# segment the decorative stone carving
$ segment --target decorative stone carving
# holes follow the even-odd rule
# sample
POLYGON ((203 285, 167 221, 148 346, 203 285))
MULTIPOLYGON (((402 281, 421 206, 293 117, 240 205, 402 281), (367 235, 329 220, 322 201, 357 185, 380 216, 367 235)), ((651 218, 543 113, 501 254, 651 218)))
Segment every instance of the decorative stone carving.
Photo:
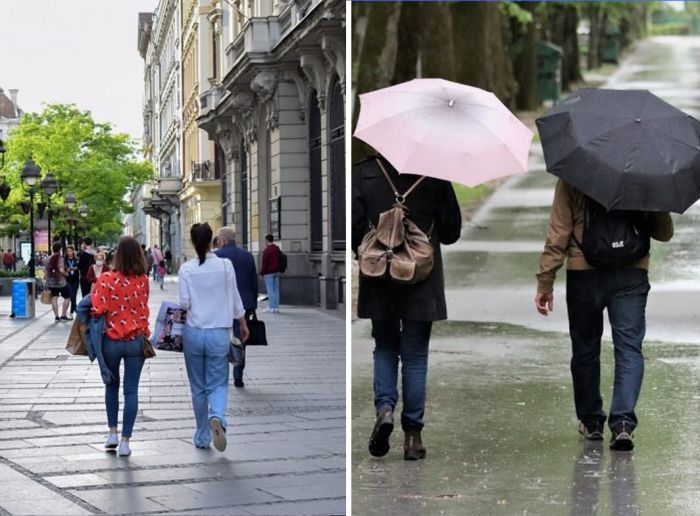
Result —
POLYGON ((281 79, 294 82, 297 89, 299 100, 299 115, 301 120, 305 119, 307 104, 307 90, 308 90, 306 82, 304 78, 301 74, 300 68, 296 67, 283 70, 281 73, 281 79))
POLYGON ((311 85, 316 90, 320 110, 325 111, 326 91, 326 73, 323 54, 315 47, 312 48, 303 48, 299 50, 300 58, 300 65, 303 72, 311 85))
POLYGON ((338 74, 339 80, 344 93, 345 83, 345 66, 346 60, 344 48, 344 45, 335 38, 325 35, 321 40, 321 47, 328 64, 331 68, 331 70, 338 74))
POLYGON ((254 96, 250 91, 238 90, 234 90, 231 97, 231 108, 236 112, 244 116, 248 115, 252 112, 254 105, 254 96))
POLYGON ((263 70, 256 73, 251 82, 250 88, 263 102, 271 99, 275 91, 277 84, 277 77, 274 72, 267 70, 263 70))

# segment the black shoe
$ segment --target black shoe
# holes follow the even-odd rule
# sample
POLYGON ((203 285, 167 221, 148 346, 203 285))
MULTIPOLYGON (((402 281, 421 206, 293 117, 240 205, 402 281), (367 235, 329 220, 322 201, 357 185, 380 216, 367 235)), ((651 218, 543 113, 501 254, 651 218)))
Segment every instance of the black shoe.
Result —
POLYGON ((404 460, 410 461, 421 460, 425 458, 426 454, 426 449, 422 444, 421 433, 421 429, 412 429, 404 428, 405 435, 404 450, 404 460))
POLYGON ((588 440, 596 441, 603 440, 604 426, 602 422, 587 422, 589 423, 580 422, 578 430, 581 435, 588 440))
POLYGON ((55 317, 55 322, 60 322, 61 320, 61 318, 59 317, 55 317))
POLYGON ((387 454, 390 448, 389 439, 394 427, 393 411, 387 408, 382 410, 378 415, 369 441, 369 451, 372 456, 381 457, 387 454))
POLYGON ((243 381, 235 379, 234 382, 234 386, 237 388, 243 388, 245 385, 243 381))
POLYGON ((633 429, 628 422, 623 422, 614 429, 612 431, 612 435, 610 445, 610 450, 621 451, 630 451, 634 449, 633 434, 633 429))
POLYGON ((65 315, 63 316, 61 316, 60 319, 62 321, 69 321, 73 320, 73 317, 65 315))

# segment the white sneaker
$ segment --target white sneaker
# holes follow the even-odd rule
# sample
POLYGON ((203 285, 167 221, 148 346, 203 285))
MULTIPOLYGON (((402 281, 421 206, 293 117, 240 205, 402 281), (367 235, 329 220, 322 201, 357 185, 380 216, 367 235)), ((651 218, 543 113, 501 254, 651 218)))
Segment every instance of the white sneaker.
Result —
POLYGON ((125 456, 129 456, 131 453, 130 446, 129 448, 129 443, 125 441, 122 441, 119 445, 117 452, 117 455, 121 457, 125 456))
POLYGON ((116 449, 119 443, 118 435, 110 433, 108 438, 104 446, 104 448, 108 450, 112 450, 116 449))
POLYGON ((212 417, 209 422, 213 435, 213 442, 215 447, 218 451, 223 452, 226 448, 227 443, 226 434, 220 419, 217 417, 212 417))
POLYGON ((272 310, 272 313, 280 313, 279 308, 276 308, 272 310))
POLYGON ((264 309, 261 311, 265 313, 270 313, 274 311, 270 308, 268 307, 264 309))

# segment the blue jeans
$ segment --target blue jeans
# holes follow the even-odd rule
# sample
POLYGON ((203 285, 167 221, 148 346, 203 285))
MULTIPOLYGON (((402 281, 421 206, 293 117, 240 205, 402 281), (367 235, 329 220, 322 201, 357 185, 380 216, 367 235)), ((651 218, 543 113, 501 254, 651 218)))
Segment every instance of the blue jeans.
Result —
POLYGON ((226 429, 226 423, 225 414, 227 406, 228 386, 228 357, 230 342, 228 328, 213 328, 201 329, 185 325, 183 337, 183 344, 186 368, 190 385, 196 424, 196 428, 193 439, 196 446, 201 447, 209 446, 212 438, 208 420, 213 417, 219 418, 226 429))
POLYGON ((124 364, 124 376, 123 385, 124 403, 122 433, 122 437, 131 437, 138 409, 138 388, 140 377, 144 362, 142 337, 129 341, 112 340, 105 335, 103 342, 103 353, 106 364, 114 376, 114 381, 110 384, 105 386, 105 401, 109 428, 118 426, 120 368, 120 364, 123 358, 124 364))
POLYGON ((571 369, 577 418, 584 422, 605 422, 606 415, 603 409, 600 388, 600 353, 603 328, 603 310, 607 308, 613 339, 615 363, 614 386, 608 424, 611 429, 615 429, 624 422, 634 429, 638 422, 635 409, 641 388, 644 370, 642 344, 645 334, 645 312, 648 293, 650 289, 647 271, 642 269, 619 269, 613 270, 567 271, 567 304, 572 345, 571 369))
POLYGON ((280 273, 270 273, 263 276, 269 300, 268 304, 268 308, 273 309, 279 309, 279 293, 280 273))
POLYGON ((375 340, 374 361, 374 380, 375 408, 378 413, 387 407, 394 410, 398 400, 398 364, 401 359, 403 409, 400 420, 404 429, 421 429, 424 425, 423 418, 425 410, 427 381, 428 351, 432 322, 401 319, 372 319, 372 335, 375 340))

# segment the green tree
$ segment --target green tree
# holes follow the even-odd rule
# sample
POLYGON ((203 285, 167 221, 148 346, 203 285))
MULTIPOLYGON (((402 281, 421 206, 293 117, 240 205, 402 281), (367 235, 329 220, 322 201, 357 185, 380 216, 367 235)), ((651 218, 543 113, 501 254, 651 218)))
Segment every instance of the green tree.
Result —
MULTIPOLYGON (((101 242, 113 242, 122 232, 122 221, 124 214, 134 212, 127 198, 135 187, 155 178, 152 164, 140 158, 137 143, 126 134, 113 132, 111 124, 96 122, 89 111, 83 111, 74 105, 50 104, 45 106, 42 112, 25 114, 20 123, 10 134, 7 143, 7 163, 4 169, 6 180, 12 188, 9 198, 0 209, 4 221, 12 213, 15 220, 19 219, 26 223, 28 216, 21 214, 19 203, 27 198, 26 189, 22 184, 20 173, 27 160, 31 157, 44 174, 51 171, 58 180, 61 190, 51 197, 52 207, 59 208, 63 205, 63 196, 70 191, 76 195, 79 204, 85 203, 89 209, 85 222, 92 237, 101 242)), ((57 235, 62 231, 69 231, 64 217, 53 218, 52 234, 57 235)))

